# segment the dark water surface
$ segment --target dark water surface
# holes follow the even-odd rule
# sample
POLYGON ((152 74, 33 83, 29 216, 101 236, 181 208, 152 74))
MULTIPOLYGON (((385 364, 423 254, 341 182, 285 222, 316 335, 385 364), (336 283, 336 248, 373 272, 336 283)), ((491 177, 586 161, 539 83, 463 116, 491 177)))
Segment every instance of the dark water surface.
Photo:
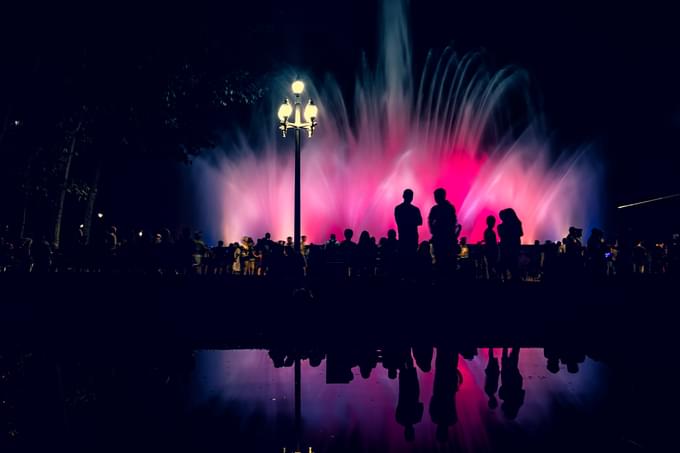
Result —
MULTIPOLYGON (((42 278, 0 277, 7 294, 24 295, 0 299, 0 453, 25 451, 118 452, 128 451, 241 452, 292 452, 299 438, 304 452, 310 445, 315 452, 423 452, 436 451, 573 452, 664 452, 677 450, 678 375, 677 281, 672 278, 573 284, 566 282, 519 285, 459 285, 452 300, 449 285, 421 286, 375 281, 317 287, 307 294, 264 279, 158 279, 57 274, 42 278), (516 369, 510 359, 499 362, 497 386, 488 381, 489 346, 520 346, 516 369), (297 430, 294 362, 301 356, 301 430, 297 430), (405 440, 409 422, 413 424, 413 441, 405 440), (497 398, 497 407, 489 407, 489 393, 497 398)), ((494 357, 500 360, 503 349, 494 349, 494 357)))
POLYGON ((285 446, 291 453, 299 437, 303 452, 310 446, 317 452, 354 452, 505 451, 509 452, 666 451, 673 441, 675 418, 666 414, 676 412, 674 357, 665 353, 621 350, 595 361, 580 353, 566 352, 567 359, 548 370, 546 356, 555 357, 550 349, 521 348, 516 368, 512 367, 512 348, 502 361, 503 348, 492 350, 499 364, 495 374, 489 367, 489 348, 460 350, 422 347, 411 349, 342 349, 302 354, 300 383, 301 395, 300 435, 296 435, 294 355, 262 349, 211 350, 198 351, 144 348, 132 350, 67 353, 2 353, 0 386, 2 434, 0 451, 139 451, 280 452, 285 446), (413 440, 405 439, 409 424, 413 422, 413 440))

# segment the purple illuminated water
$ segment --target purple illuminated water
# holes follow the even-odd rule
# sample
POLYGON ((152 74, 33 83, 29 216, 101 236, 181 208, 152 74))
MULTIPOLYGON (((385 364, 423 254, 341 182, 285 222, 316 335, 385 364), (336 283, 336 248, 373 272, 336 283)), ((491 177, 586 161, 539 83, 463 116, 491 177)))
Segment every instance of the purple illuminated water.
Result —
MULTIPOLYGON (((460 358, 458 364, 463 380, 455 397, 457 420, 448 430, 448 441, 442 445, 436 440, 435 427, 429 412, 436 366, 429 372, 418 371, 420 399, 424 406, 422 420, 415 424, 415 438, 412 443, 405 440, 403 427, 397 421, 395 415, 399 393, 398 379, 391 380, 380 363, 366 380, 361 377, 358 368, 353 369, 354 379, 348 384, 326 384, 326 359, 316 368, 310 367, 306 360, 302 365, 302 392, 303 446, 312 445, 315 452, 334 451, 369 451, 373 452, 428 451, 563 451, 558 448, 540 449, 555 441, 572 445, 594 433, 604 437, 608 435, 592 423, 600 414, 607 391, 609 372, 606 365, 587 359, 576 374, 567 373, 564 365, 557 375, 546 371, 546 362, 541 349, 521 349, 519 357, 519 366, 526 395, 515 420, 507 418, 500 406, 490 410, 484 389, 487 360, 485 350, 480 349, 479 355, 470 361, 460 358)), ((278 451, 292 435, 292 420, 294 412, 294 375, 292 367, 275 369, 266 351, 256 350, 203 351, 198 354, 192 406, 196 409, 211 407, 213 416, 238 420, 237 433, 232 440, 233 444, 250 445, 257 451, 278 451)), ((496 357, 500 356, 501 350, 496 348, 496 357)))
MULTIPOLYGON (((595 226, 599 216, 600 176, 589 145, 567 150, 556 149, 542 126, 542 116, 530 94, 528 76, 521 68, 490 69, 479 52, 461 56, 451 49, 430 53, 420 75, 414 77, 406 9, 402 1, 384 3, 382 22, 382 47, 374 70, 368 63, 358 71, 352 100, 347 98, 331 75, 321 82, 302 77, 306 87, 305 96, 311 96, 319 107, 319 125, 313 139, 302 138, 302 232, 313 242, 325 241, 330 233, 340 234, 345 227, 381 235, 394 226, 393 211, 405 187, 415 190, 415 203, 426 216, 433 203, 432 193, 436 187, 444 187, 458 212, 463 234, 473 242, 481 241, 485 216, 513 206, 524 224, 524 243, 536 239, 560 239, 570 225, 595 226)), ((237 240, 244 235, 259 237, 269 230, 276 239, 293 235, 293 139, 278 136, 275 111, 282 98, 289 95, 293 72, 282 73, 270 91, 270 121, 255 118, 262 132, 256 142, 246 140, 237 129, 230 135, 237 138, 219 154, 196 160, 194 168, 205 231, 211 239, 237 240)), ((429 231, 423 226, 420 237, 429 238, 429 231)))

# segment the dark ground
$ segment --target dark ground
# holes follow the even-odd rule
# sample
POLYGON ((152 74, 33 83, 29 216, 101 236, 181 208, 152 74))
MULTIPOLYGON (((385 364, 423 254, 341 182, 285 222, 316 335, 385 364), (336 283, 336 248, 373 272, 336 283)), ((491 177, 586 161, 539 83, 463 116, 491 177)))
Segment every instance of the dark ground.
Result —
POLYGON ((537 345, 553 337, 585 342, 591 345, 635 341, 642 339, 667 344, 675 339, 673 312, 679 289, 674 278, 623 278, 602 282, 564 280, 551 283, 498 284, 491 282, 458 282, 451 280, 438 285, 423 285, 375 280, 317 285, 306 291, 295 290, 290 284, 261 278, 191 276, 169 278, 128 275, 86 274, 9 275, 0 276, 4 296, 0 305, 0 337, 5 345, 36 347, 115 347, 120 344, 174 345, 191 349, 249 347, 290 341, 341 342, 393 338, 409 341, 414 338, 441 341, 463 340, 480 346, 507 342, 524 346, 537 345))

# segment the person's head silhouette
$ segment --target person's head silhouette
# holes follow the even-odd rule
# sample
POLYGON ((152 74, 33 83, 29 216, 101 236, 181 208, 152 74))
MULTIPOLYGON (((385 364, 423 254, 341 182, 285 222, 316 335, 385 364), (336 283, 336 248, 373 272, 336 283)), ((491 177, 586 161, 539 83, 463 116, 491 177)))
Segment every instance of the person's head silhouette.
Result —
POLYGON ((353 230, 348 228, 344 230, 344 237, 347 241, 351 241, 351 240, 353 236, 353 230))
POLYGON ((489 215, 486 219, 486 223, 489 228, 493 228, 494 227, 496 223, 496 219, 493 215, 489 215))
POLYGON ((359 240, 362 244, 366 244, 366 243, 370 242, 370 235, 368 231, 365 230, 361 232, 359 240))
POLYGON ((505 223, 510 223, 519 224, 519 219, 516 213, 513 208, 507 208, 500 211, 499 214, 500 219, 505 223))
POLYGON ((581 238, 582 236, 582 229, 578 228, 572 226, 572 227, 569 228, 569 234, 573 237, 577 238, 581 238))
POLYGON ((397 236, 397 234, 395 230, 393 229, 389 229, 387 235, 388 239, 395 240, 397 236))
POLYGON ((403 193, 403 198, 406 203, 409 204, 413 201, 414 194, 412 190, 410 189, 405 189, 403 193))
POLYGON ((443 203, 446 199, 446 193, 445 189, 441 188, 439 188, 434 191, 434 198, 436 203, 439 204, 443 203))
POLYGON ((265 238, 266 240, 270 240, 271 239, 271 235, 268 231, 266 234, 265 232, 265 238))

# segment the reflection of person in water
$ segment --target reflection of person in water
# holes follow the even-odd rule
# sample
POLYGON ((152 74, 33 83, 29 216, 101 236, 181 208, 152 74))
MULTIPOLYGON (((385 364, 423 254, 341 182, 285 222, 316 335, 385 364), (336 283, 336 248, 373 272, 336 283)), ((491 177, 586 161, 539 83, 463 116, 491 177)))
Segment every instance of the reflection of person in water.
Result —
POLYGON ((425 372, 429 372, 431 369, 431 363, 433 355, 433 348, 431 345, 421 344, 415 344, 412 348, 412 353, 417 365, 421 371, 425 372))
POLYGON ((558 373, 560 369, 559 366, 559 351, 555 348, 546 346, 544 349, 544 356, 547 360, 546 369, 553 374, 558 373))
POLYGON ((429 407, 429 412, 433 423, 437 424, 436 433, 437 440, 444 443, 448 438, 448 428, 457 422, 457 416, 455 396, 460 383, 460 379, 457 371, 458 357, 458 352, 441 348, 437 348, 437 352, 435 362, 435 373, 432 396, 429 407))
POLYGON ((503 401, 501 408, 506 417, 512 419, 516 418, 520 408, 524 402, 525 390, 522 388, 523 380, 518 367, 519 355, 519 348, 514 348, 508 357, 508 349, 504 347, 502 355, 501 384, 498 394, 503 401))
POLYGON ((388 370, 388 377, 391 379, 397 379, 397 371, 406 365, 407 363, 412 361, 409 348, 397 345, 387 345, 383 348, 382 355, 382 359, 383 367, 388 370))
POLYGON ((579 365, 585 361, 585 355, 577 350, 569 348, 565 351, 564 356, 562 360, 565 364, 567 368, 567 372, 574 374, 579 371, 579 365))
POLYGON ((360 371, 362 378, 367 379, 370 377, 371 372, 377 365, 378 360, 378 356, 377 351, 373 348, 369 347, 361 349, 358 353, 358 363, 360 371))
POLYGON ((404 436, 407 441, 412 442, 415 436, 414 425, 421 421, 424 409, 424 406, 419 397, 420 393, 417 372, 411 359, 399 370, 399 391, 398 402, 396 410, 396 420, 400 425, 404 426, 404 436))
POLYGON ((493 348, 489 348, 488 352, 489 356, 488 364, 485 370, 485 375, 486 375, 484 388, 485 392, 489 398, 488 405, 489 409, 495 409, 498 405, 496 394, 498 387, 500 373, 500 369, 498 360, 494 355, 493 348))

